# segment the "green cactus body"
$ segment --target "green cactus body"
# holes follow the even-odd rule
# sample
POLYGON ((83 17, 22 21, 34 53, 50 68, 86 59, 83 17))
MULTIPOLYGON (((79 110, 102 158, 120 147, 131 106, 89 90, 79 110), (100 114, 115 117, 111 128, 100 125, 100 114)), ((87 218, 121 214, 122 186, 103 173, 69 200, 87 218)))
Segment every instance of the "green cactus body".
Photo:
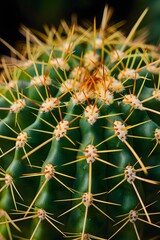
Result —
POLYGON ((121 239, 126 240, 133 239, 144 240, 159 239, 160 233, 160 224, 159 220, 160 208, 159 198, 160 170, 160 94, 159 53, 156 47, 144 43, 143 39, 134 36, 139 25, 146 12, 144 11, 127 38, 113 26, 107 27, 107 8, 105 8, 101 28, 96 30, 95 21, 93 28, 85 29, 76 25, 70 28, 64 23, 58 32, 47 29, 47 36, 42 35, 42 40, 28 30, 24 28, 27 38, 27 43, 24 54, 18 54, 19 59, 12 60, 14 65, 6 63, 5 56, 2 60, 0 95, 0 239, 7 240, 19 239, 42 240, 65 239, 86 240, 95 239, 100 240, 121 239))

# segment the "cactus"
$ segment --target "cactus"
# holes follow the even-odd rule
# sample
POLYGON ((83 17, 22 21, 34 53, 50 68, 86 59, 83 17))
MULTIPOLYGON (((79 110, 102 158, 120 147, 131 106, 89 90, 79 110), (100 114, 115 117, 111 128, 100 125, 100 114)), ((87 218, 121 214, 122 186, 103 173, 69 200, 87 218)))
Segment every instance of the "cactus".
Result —
POLYGON ((119 24, 109 26, 110 11, 105 7, 101 25, 98 29, 95 20, 93 26, 82 28, 75 23, 69 27, 63 20, 59 29, 45 27, 46 35, 23 27, 21 31, 26 37, 26 44, 19 47, 21 51, 16 50, 3 40, 0 40, 12 50, 12 57, 2 57, 1 61, 0 98, 0 223, 0 239, 28 239, 33 240, 73 239, 86 240, 92 239, 103 240, 107 239, 140 240, 159 239, 160 233, 160 223, 159 219, 160 209, 159 195, 160 149, 160 102, 159 53, 157 47, 145 44, 144 34, 138 34, 138 28, 148 9, 142 13, 127 37, 119 29, 119 24))

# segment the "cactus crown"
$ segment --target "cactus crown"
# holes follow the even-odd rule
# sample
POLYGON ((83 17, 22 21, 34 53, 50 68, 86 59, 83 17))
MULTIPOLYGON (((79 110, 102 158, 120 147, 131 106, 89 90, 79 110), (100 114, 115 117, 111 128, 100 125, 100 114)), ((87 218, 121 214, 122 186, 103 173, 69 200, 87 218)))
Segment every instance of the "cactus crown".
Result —
POLYGON ((0 98, 0 231, 0 239, 37 239, 65 239, 63 238, 86 240, 95 239, 100 240, 109 239, 158 239, 160 228, 159 220, 160 208, 159 196, 160 146, 160 94, 159 53, 157 47, 145 43, 143 35, 139 35, 137 30, 140 23, 147 12, 146 8, 126 38, 117 27, 119 25, 108 26, 110 12, 106 6, 103 16, 101 26, 97 30, 95 21, 92 27, 82 28, 74 23, 70 28, 64 21, 58 29, 45 27, 46 35, 38 32, 33 33, 23 26, 22 31, 26 37, 26 45, 21 47, 21 53, 14 49, 3 40, 0 40, 14 52, 11 58, 1 57, 0 98))

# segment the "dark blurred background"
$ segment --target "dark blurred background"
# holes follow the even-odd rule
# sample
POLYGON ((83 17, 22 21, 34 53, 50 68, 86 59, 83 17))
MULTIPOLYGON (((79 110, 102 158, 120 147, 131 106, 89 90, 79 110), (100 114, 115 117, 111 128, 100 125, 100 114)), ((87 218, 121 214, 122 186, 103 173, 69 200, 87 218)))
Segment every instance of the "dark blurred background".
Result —
MULTIPOLYGON (((101 19, 103 12, 104 7, 106 4, 112 7, 114 12, 111 21, 113 22, 117 22, 122 20, 126 20, 126 24, 124 27, 124 31, 128 31, 134 23, 145 8, 148 7, 150 8, 148 13, 143 22, 142 26, 148 25, 149 33, 148 38, 148 42, 157 44, 159 40, 160 36, 160 0, 3 0, 3 8, 1 5, 0 18, 0 38, 2 38, 12 45, 14 46, 18 39, 22 38, 21 33, 20 35, 19 30, 21 23, 27 27, 37 29, 43 32, 43 25, 45 24, 57 26, 59 25, 61 19, 65 19, 66 21, 70 21, 72 14, 77 14, 78 22, 81 23, 85 20, 92 21, 95 15, 97 20, 97 24, 100 24, 101 19)), ((7 48, 0 42, 0 55, 4 54, 8 54, 7 48)))

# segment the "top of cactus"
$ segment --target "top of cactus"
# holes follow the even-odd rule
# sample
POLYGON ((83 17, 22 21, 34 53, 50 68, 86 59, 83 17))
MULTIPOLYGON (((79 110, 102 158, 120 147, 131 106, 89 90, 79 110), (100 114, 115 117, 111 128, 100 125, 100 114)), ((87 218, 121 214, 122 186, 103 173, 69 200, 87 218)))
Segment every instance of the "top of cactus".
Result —
MULTIPOLYGON (((0 221, 0 225, 7 225, 7 233, 10 238, 11 232, 8 223, 10 223, 18 230, 15 222, 27 220, 34 222, 29 238, 42 239, 48 230, 49 223, 58 235, 70 238, 85 240, 96 239, 111 239, 121 231, 129 222, 139 240, 140 238, 136 225, 138 220, 160 229, 158 224, 152 223, 146 199, 141 196, 142 187, 148 194, 148 189, 142 184, 154 184, 156 190, 159 183, 159 165, 157 157, 160 145, 159 109, 160 105, 160 79, 159 74, 160 64, 158 48, 145 44, 143 36, 134 37, 137 29, 147 10, 144 11, 127 37, 116 29, 116 25, 108 27, 109 11, 105 8, 101 26, 97 30, 95 20, 93 27, 88 29, 80 27, 74 22, 73 26, 69 27, 63 22, 59 30, 45 27, 46 34, 34 33, 23 27, 23 31, 27 37, 27 44, 22 55, 3 41, 17 57, 2 58, 2 64, 3 70, 0 76, 0 108, 1 115, 0 126, 0 156, 1 160, 0 175, 2 198, 0 202, 0 215, 4 220, 0 221), (66 223, 62 232, 55 224, 63 224, 52 218, 52 214, 72 221, 71 232, 66 223), (114 223, 115 214, 125 218, 116 224, 126 222, 112 234, 114 225, 108 223, 103 217, 106 217, 114 223), (119 207, 117 213, 112 207, 109 216, 103 204, 107 204, 119 207), (11 219, 6 209, 10 209, 14 206, 16 210, 14 220, 11 219), (17 193, 22 200, 19 190, 24 194, 25 205, 18 203, 17 193), (140 204, 142 213, 146 217, 141 220, 141 214, 134 206, 140 204), (29 183, 36 178, 33 186, 29 183), (101 232, 101 225, 105 226, 101 232), (19 214, 25 214, 21 218, 19 214), (97 236, 103 234, 102 238, 97 236), (63 208, 57 205, 62 204, 63 208), (44 229, 45 234, 41 235, 44 229), (70 217, 66 217, 69 213, 70 217)), ((51 237, 61 239, 53 233, 51 237)))

